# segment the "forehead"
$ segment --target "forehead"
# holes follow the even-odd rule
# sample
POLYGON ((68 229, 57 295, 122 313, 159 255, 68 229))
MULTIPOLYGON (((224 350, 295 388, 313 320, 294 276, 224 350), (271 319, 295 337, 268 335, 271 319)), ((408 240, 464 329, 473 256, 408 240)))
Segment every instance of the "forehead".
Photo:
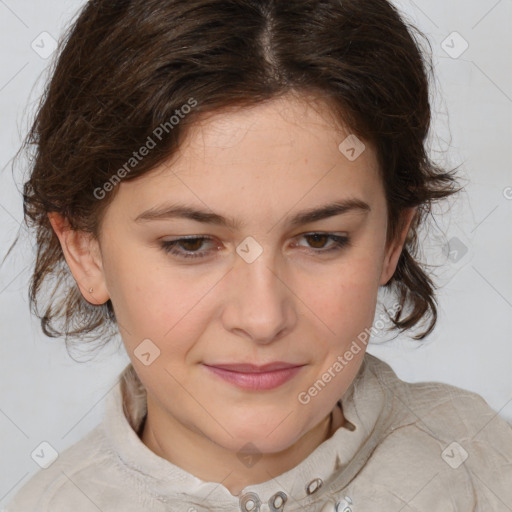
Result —
POLYGON ((185 139, 176 154, 166 162, 137 179, 122 183, 120 194, 123 205, 131 210, 146 208, 159 199, 170 198, 210 207, 233 206, 238 203, 241 210, 265 206, 276 212, 279 206, 290 209, 295 203, 303 202, 301 206, 327 199, 362 196, 370 200, 380 182, 376 155, 370 144, 364 142, 365 148, 356 159, 347 158, 345 141, 353 134, 337 122, 328 105, 319 101, 288 96, 252 106, 225 110, 206 115, 189 127, 185 139))
POLYGON ((341 124, 328 104, 314 97, 288 94, 250 107, 236 107, 217 112, 206 114, 191 126, 178 153, 179 159, 191 161, 207 161, 209 165, 215 165, 216 161, 225 159, 235 163, 240 159, 245 166, 253 162, 279 162, 279 168, 283 168, 283 160, 291 163, 301 159, 321 160, 323 155, 327 158, 340 155, 339 145, 350 134, 350 130, 341 124))
POLYGON ((206 146, 222 146, 228 148, 243 142, 247 134, 251 134, 255 138, 265 139, 265 135, 271 130, 272 138, 263 141, 277 147, 281 142, 287 145, 307 134, 316 138, 324 136, 327 131, 332 132, 345 129, 338 124, 328 104, 316 98, 307 96, 297 96, 291 94, 246 107, 233 107, 217 112, 205 114, 192 128, 183 149, 206 146))

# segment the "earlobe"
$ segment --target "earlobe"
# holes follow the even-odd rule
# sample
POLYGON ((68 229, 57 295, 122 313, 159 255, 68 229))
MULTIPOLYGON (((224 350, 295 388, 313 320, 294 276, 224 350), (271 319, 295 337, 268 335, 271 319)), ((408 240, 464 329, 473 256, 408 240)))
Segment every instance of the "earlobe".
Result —
POLYGON ((417 211, 417 207, 409 208, 403 212, 402 228, 395 240, 390 245, 387 251, 383 264, 379 285, 384 285, 389 282, 395 272, 408 232, 417 211))
POLYGON ((76 231, 70 228, 69 221, 56 212, 49 212, 48 217, 53 229, 59 240, 65 259, 76 282, 82 294, 87 301, 95 305, 103 304, 110 298, 106 287, 98 242, 91 234, 81 231, 76 231))

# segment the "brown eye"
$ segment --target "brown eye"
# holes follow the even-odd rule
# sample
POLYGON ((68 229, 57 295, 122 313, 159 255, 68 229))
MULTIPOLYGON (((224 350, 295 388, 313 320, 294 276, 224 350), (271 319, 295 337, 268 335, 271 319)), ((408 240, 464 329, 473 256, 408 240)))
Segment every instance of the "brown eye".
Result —
POLYGON ((349 237, 337 235, 332 233, 326 233, 321 232, 317 233, 310 233, 302 235, 302 236, 308 243, 307 249, 310 249, 310 252, 321 254, 340 250, 346 246, 350 245, 349 237), (329 240, 333 243, 328 244, 329 240))
POLYGON ((209 250, 200 251, 200 249, 206 241, 212 241, 213 239, 206 237, 189 237, 187 238, 183 238, 170 241, 164 241, 160 242, 161 247, 165 252, 173 255, 179 258, 185 259, 186 258, 203 258, 209 255, 213 251, 209 250))
POLYGON ((313 244, 311 245, 311 241, 308 242, 311 246, 316 249, 320 249, 324 247, 327 242, 328 242, 329 238, 327 235, 323 234, 315 234, 311 235, 306 235, 305 238, 307 238, 313 241, 313 244))
POLYGON ((203 239, 197 238, 193 239, 184 239, 180 241, 179 240, 177 245, 181 247, 187 251, 192 251, 192 252, 196 251, 201 247, 203 243, 203 239))

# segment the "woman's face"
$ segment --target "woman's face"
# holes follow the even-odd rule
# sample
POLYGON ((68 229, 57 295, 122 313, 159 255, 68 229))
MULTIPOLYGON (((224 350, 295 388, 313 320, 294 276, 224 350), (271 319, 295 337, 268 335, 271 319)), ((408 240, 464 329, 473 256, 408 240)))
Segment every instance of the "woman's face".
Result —
POLYGON ((135 180, 121 183, 116 197, 104 216, 100 240, 102 273, 130 359, 148 392, 154 414, 173 419, 176 425, 196 433, 235 453, 249 441, 265 454, 285 449, 326 418, 352 381, 362 362, 365 345, 339 372, 332 369, 362 331, 372 325, 379 285, 385 284, 393 274, 400 246, 386 247, 387 211, 374 150, 369 146, 359 155, 341 142, 350 134, 335 128, 328 113, 289 96, 247 109, 216 114, 193 127, 178 155, 164 165, 135 180), (297 368, 260 374, 215 370, 219 365, 236 364, 264 365, 278 361, 297 368), (335 204, 348 207, 301 219, 301 215, 335 204), (329 370, 332 378, 316 394, 307 392, 329 370), (169 245, 181 237, 205 237, 169 245), (191 215, 193 209, 204 213, 191 215))

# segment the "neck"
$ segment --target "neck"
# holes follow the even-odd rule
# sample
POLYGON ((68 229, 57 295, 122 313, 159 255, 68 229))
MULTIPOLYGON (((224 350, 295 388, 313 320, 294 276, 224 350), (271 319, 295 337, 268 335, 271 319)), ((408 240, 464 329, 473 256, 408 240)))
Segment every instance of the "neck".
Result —
POLYGON ((345 423, 342 412, 338 406, 312 429, 305 434, 295 443, 281 452, 262 454, 257 464, 246 467, 240 464, 239 454, 231 452, 214 443, 200 432, 193 431, 167 415, 163 416, 153 414, 155 406, 148 395, 148 413, 142 429, 141 440, 153 452, 200 479, 209 482, 220 482, 236 497, 245 487, 267 481, 295 467, 345 423), (152 418, 166 417, 164 424, 152 418))

